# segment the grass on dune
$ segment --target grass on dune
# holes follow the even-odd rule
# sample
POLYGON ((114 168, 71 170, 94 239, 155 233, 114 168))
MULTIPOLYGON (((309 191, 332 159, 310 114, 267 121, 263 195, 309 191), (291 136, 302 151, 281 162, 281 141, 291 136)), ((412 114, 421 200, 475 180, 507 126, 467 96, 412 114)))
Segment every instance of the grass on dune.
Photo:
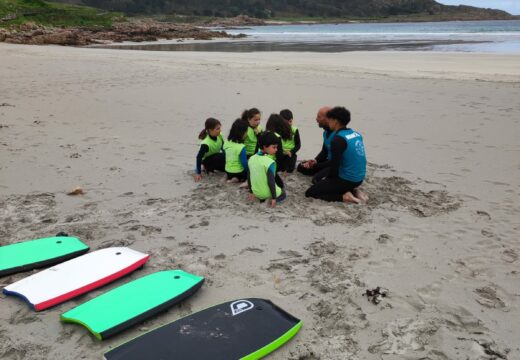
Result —
POLYGON ((41 0, 0 0, 0 27, 8 27, 20 25, 29 22, 38 24, 62 27, 83 26, 98 26, 107 27, 111 26, 113 22, 124 20, 124 16, 119 13, 109 12, 89 7, 48 2, 41 0))

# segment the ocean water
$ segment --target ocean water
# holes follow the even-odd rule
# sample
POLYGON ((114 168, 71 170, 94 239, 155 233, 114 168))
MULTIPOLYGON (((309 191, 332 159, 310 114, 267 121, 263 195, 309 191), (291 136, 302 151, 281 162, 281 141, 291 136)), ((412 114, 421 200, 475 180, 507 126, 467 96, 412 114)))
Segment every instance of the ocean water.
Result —
POLYGON ((510 21, 466 21, 415 23, 363 23, 265 26, 228 30, 232 34, 242 33, 248 35, 248 40, 260 42, 303 43, 356 44, 365 43, 369 45, 379 44, 397 48, 401 45, 413 45, 426 48, 423 50, 466 51, 505 52, 520 53, 520 19, 510 21))
POLYGON ((267 51, 301 51, 324 52, 367 51, 391 50, 396 51, 444 51, 467 52, 520 53, 520 19, 509 21, 465 21, 418 23, 365 23, 286 25, 259 26, 227 29, 223 29, 232 35, 243 34, 248 36, 242 39, 206 42, 195 42, 185 43, 171 42, 142 45, 115 45, 109 47, 129 49, 173 51, 215 51, 238 52, 267 51))

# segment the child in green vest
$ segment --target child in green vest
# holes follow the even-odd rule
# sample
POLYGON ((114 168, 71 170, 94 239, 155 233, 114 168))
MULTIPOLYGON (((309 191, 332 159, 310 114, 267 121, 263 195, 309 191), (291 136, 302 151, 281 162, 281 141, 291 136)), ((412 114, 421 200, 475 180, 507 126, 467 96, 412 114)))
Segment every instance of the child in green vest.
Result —
POLYGON ((199 137, 201 141, 199 151, 196 158, 195 181, 200 181, 202 177, 202 167, 208 173, 213 172, 216 170, 221 171, 225 171, 225 156, 222 150, 223 142, 223 138, 221 134, 221 124, 219 120, 212 118, 208 118, 205 122, 205 128, 200 132, 199 137))
POLYGON ((283 151, 285 155, 283 168, 287 172, 292 173, 296 166, 297 157, 297 153, 301 147, 301 143, 299 131, 297 127, 293 125, 293 113, 289 109, 285 109, 280 111, 280 116, 285 119, 291 128, 291 138, 288 140, 282 140, 283 151))
POLYGON ((270 199, 270 206, 275 207, 277 203, 282 201, 286 198, 286 194, 284 190, 284 184, 278 175, 276 175, 276 163, 272 158, 276 153, 279 141, 278 137, 273 132, 264 132, 258 137, 260 151, 249 159, 248 163, 249 169, 248 183, 250 195, 248 199, 252 201, 257 198, 262 201, 270 199))
POLYGON ((255 154, 258 148, 257 139, 258 134, 262 133, 262 129, 259 125, 261 120, 261 115, 260 111, 256 108, 250 108, 252 109, 246 110, 242 113, 241 118, 244 121, 248 124, 247 134, 245 139, 244 144, 246 148, 246 153, 248 158, 255 154))
POLYGON ((225 170, 227 174, 227 182, 245 182, 247 179, 248 164, 245 145, 244 142, 248 128, 248 124, 241 119, 236 119, 232 125, 227 141, 224 142, 223 149, 225 153, 225 170))

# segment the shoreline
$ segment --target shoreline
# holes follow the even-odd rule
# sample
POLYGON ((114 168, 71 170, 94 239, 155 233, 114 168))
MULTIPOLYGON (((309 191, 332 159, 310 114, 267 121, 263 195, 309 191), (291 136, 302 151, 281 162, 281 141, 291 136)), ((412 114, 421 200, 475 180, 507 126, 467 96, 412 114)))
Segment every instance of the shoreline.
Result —
POLYGON ((130 43, 120 44, 114 43, 89 46, 93 48, 107 48, 119 50, 173 51, 221 52, 239 53, 244 52, 302 52, 335 53, 366 51, 378 52, 383 51, 436 51, 432 48, 439 46, 462 45, 494 44, 490 41, 452 40, 414 40, 358 41, 277 41, 243 39, 218 39, 207 41, 188 40, 164 41, 141 43, 130 43), (422 50, 430 47, 432 50, 422 50))
MULTIPOLYGON (((138 43, 162 40, 177 40, 182 41, 186 39, 209 40, 222 38, 235 39, 245 38, 249 36, 243 33, 231 34, 225 30, 247 29, 248 26, 297 25, 329 25, 352 24, 370 24, 374 22, 322 22, 318 23, 300 22, 285 23, 267 22, 262 20, 240 16, 239 17, 210 23, 199 22, 191 23, 162 22, 148 18, 138 20, 134 19, 128 22, 118 22, 109 27, 92 26, 56 27, 29 22, 12 28, 6 27, 0 27, 0 42, 20 44, 46 45, 51 44, 70 46, 86 46, 94 44, 119 43, 130 41, 138 43)), ((381 22, 381 24, 400 24, 403 22, 381 22)), ((490 21, 511 21, 511 18, 506 20, 489 20, 490 21)), ((449 20, 445 22, 459 22, 457 21, 449 20)), ((520 20, 520 16, 516 19, 512 21, 520 20)), ((466 20, 470 22, 475 22, 475 20, 466 20)), ((414 20, 407 23, 414 23, 414 20)), ((432 22, 427 21, 419 23, 432 22)))

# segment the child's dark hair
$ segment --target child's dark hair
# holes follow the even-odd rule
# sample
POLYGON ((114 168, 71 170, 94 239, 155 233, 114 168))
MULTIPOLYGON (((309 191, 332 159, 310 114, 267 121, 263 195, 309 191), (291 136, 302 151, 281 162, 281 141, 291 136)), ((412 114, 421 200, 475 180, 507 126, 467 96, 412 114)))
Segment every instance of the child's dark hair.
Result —
POLYGON ((279 144, 279 139, 273 132, 269 131, 264 131, 257 136, 258 144, 259 149, 261 149, 268 146, 276 144, 279 144))
POLYGON ((210 130, 214 129, 218 126, 221 125, 220 121, 214 118, 208 118, 205 122, 205 127, 199 134, 198 138, 201 140, 205 139, 207 135, 207 131, 210 130))
POLYGON ((326 116, 331 119, 334 119, 341 123, 344 127, 345 126, 349 123, 351 119, 351 115, 349 111, 345 107, 341 107, 337 106, 327 112, 326 116))
POLYGON ((280 116, 286 120, 288 121, 293 119, 293 115, 292 111, 288 109, 285 109, 280 111, 280 116))
POLYGON ((256 115, 261 113, 260 112, 257 108, 252 108, 248 110, 244 110, 241 116, 241 119, 245 121, 248 121, 256 115))
POLYGON ((269 118, 266 123, 266 130, 273 132, 275 132, 281 136, 283 140, 288 140, 292 138, 292 133, 291 128, 288 122, 278 114, 271 114, 269 118))
POLYGON ((240 118, 237 118, 233 123, 229 133, 228 140, 238 143, 243 143, 244 141, 244 136, 248 129, 248 123, 244 121, 240 118))

